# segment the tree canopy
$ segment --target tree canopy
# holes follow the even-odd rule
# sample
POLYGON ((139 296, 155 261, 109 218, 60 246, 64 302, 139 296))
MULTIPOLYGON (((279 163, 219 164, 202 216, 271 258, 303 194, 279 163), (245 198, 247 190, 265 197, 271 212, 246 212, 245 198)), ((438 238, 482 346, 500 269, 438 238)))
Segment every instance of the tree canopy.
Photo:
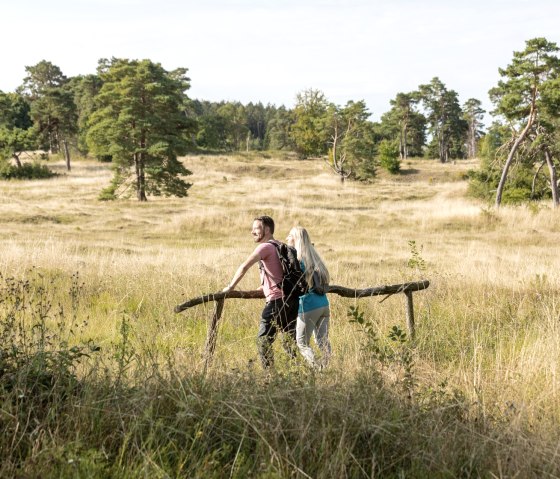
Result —
POLYGON ((159 64, 146 60, 113 59, 101 60, 98 69, 98 74, 103 84, 96 98, 96 108, 89 118, 87 140, 93 154, 112 157, 115 174, 111 187, 105 192, 107 197, 113 197, 126 191, 133 184, 139 201, 147 201, 147 194, 185 196, 190 186, 182 177, 191 174, 176 157, 188 152, 189 142, 187 137, 193 126, 184 113, 185 91, 190 87, 185 68, 167 71, 159 64))
POLYGON ((96 74, 67 78, 59 67, 44 59, 34 66, 26 66, 26 77, 15 93, 0 93, 0 156, 21 166, 20 154, 27 149, 43 148, 51 153, 63 153, 70 171, 70 150, 111 162, 115 172, 111 186, 104 191, 103 198, 117 197, 133 187, 139 200, 144 201, 150 195, 186 195, 190 184, 184 180, 190 173, 177 158, 189 151, 291 150, 301 159, 316 157, 324 159, 341 179, 370 180, 380 165, 398 174, 400 161, 415 155, 442 161, 481 157, 481 172, 472 175, 475 190, 484 196, 496 190, 496 204, 500 205, 504 192, 507 198, 528 199, 551 195, 556 206, 559 200, 556 167, 560 153, 560 63, 557 45, 543 38, 527 40, 524 51, 514 52, 511 64, 499 69, 501 80, 489 92, 495 120, 486 133, 483 122, 485 112, 479 99, 469 98, 461 106, 458 93, 437 77, 409 92, 397 92, 379 122, 374 122, 364 100, 348 100, 345 105, 335 105, 321 90, 310 88, 298 92, 294 108, 253 102, 246 104, 236 101, 212 101, 187 98, 190 81, 183 67, 169 72, 150 60, 101 59, 96 74), (518 165, 511 183, 506 182, 513 163, 518 165), (543 178, 547 166, 550 180, 543 178))
POLYGON ((553 132, 560 116, 560 60, 557 55, 559 49, 556 44, 543 38, 535 38, 527 41, 524 51, 514 52, 512 62, 505 68, 500 68, 499 73, 502 78, 495 87, 490 90, 489 95, 495 106, 494 114, 503 117, 510 125, 513 139, 503 166, 496 194, 496 206, 500 205, 510 167, 521 147, 528 142, 521 159, 534 163, 537 157, 544 157, 550 172, 550 185, 554 206, 558 204, 557 182, 553 155, 556 151, 553 132))

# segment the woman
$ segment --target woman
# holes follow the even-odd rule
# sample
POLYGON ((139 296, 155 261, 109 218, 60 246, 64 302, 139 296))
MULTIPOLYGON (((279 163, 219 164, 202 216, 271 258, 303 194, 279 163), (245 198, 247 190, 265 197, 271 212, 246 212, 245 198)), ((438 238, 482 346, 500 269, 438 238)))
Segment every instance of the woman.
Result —
POLYGON ((288 245, 293 246, 297 251, 297 255, 309 287, 309 292, 300 298, 299 309, 296 328, 296 341, 302 355, 311 366, 321 369, 327 365, 331 354, 331 348, 328 336, 330 314, 329 301, 324 291, 330 280, 328 270, 311 242, 308 232, 304 227, 296 226, 291 229, 286 240, 288 245), (314 333, 316 342, 322 352, 321 361, 316 361, 314 353, 310 346, 310 337, 314 333))

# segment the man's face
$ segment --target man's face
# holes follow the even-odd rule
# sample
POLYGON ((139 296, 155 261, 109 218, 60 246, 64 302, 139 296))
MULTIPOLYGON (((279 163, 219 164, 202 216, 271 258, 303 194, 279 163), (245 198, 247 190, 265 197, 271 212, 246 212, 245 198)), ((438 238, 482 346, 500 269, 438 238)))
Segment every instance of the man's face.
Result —
POLYGON ((257 220, 256 219, 253 223, 251 234, 252 234, 254 241, 258 243, 262 241, 264 237, 265 233, 265 229, 261 221, 257 220))

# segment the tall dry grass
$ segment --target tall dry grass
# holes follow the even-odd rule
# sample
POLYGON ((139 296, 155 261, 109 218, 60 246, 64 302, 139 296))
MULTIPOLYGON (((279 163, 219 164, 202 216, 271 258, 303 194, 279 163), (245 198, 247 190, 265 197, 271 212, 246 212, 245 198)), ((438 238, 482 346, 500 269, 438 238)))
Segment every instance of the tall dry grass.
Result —
MULTIPOLYGON (((96 197, 111 177, 106 165, 87 161, 74 162, 73 172, 48 181, 0 183, 0 272, 3 278, 33 278, 49 289, 52 301, 71 311, 72 276, 78 271, 80 287, 72 345, 92 341, 101 348, 93 386, 77 399, 56 402, 64 409, 70 403, 88 430, 81 429, 76 417, 59 427, 66 432, 59 437, 45 419, 52 442, 29 437, 30 451, 9 459, 12 469, 31 474, 44 466, 59 478, 79 470, 66 460, 70 450, 99 476, 140 477, 149 472, 159 477, 218 477, 224 469, 230 477, 273 475, 265 477, 375 477, 458 477, 560 477, 557 425, 560 421, 559 392, 559 260, 560 216, 545 203, 532 207, 503 207, 499 211, 467 197, 464 174, 475 162, 447 164, 415 159, 405 163, 402 176, 382 175, 373 184, 340 183, 322 162, 250 155, 186 157, 185 164, 194 174, 188 199, 155 198, 143 205, 131 199, 111 203, 99 202, 96 197), (329 373, 317 377, 287 362, 278 349, 279 375, 267 380, 256 363, 255 337, 261 301, 228 300, 225 306, 215 360, 208 376, 204 376, 203 349, 211 303, 175 316, 173 306, 188 298, 221 289, 253 247, 249 232, 253 216, 269 213, 277 222, 276 237, 282 239, 294 223, 305 226, 328 265, 334 283, 357 288, 428 278, 430 289, 414 294, 418 336, 412 347, 414 390, 402 391, 403 365, 395 355, 384 358, 374 351, 397 347, 386 336, 393 325, 404 327, 404 297, 352 300, 331 296, 333 358, 329 373), (361 333, 348 319, 348 307, 359 306, 378 338, 361 333), (129 389, 115 390, 115 370, 126 367, 129 389), (422 270, 409 266, 413 245, 426 265, 422 270), (43 464, 40 451, 59 458, 43 464), (93 405, 106 403, 107 418, 93 405), (75 429, 75 440, 68 439, 68 431, 75 429), (119 433, 110 432, 120 420, 119 433)), ((253 290, 258 284, 257 271, 250 271, 239 287, 253 290)), ((92 378, 90 362, 76 369, 76 378, 92 378)))

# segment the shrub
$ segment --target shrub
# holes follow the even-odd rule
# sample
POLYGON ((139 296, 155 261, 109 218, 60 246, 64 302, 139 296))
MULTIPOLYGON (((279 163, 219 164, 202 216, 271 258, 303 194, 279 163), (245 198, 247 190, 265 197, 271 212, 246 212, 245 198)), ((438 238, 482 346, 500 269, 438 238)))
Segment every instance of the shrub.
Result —
POLYGON ((112 201, 116 199, 115 189, 111 186, 108 187, 103 189, 100 193, 98 197, 98 200, 103 201, 112 201))
POLYGON ((493 175, 486 171, 470 170, 468 172, 469 181, 468 188, 468 194, 473 197, 483 199, 487 201, 491 201, 495 195, 497 186, 497 181, 494 177, 497 175, 493 175))
POLYGON ((400 167, 399 150, 398 146, 395 142, 387 140, 382 140, 379 145, 379 151, 380 165, 392 174, 396 174, 400 171, 400 167))
POLYGON ((44 179, 54 177, 59 175, 48 168, 48 167, 37 162, 29 163, 23 163, 21 167, 18 167, 5 162, 0 163, 0 178, 5 179, 44 179))

